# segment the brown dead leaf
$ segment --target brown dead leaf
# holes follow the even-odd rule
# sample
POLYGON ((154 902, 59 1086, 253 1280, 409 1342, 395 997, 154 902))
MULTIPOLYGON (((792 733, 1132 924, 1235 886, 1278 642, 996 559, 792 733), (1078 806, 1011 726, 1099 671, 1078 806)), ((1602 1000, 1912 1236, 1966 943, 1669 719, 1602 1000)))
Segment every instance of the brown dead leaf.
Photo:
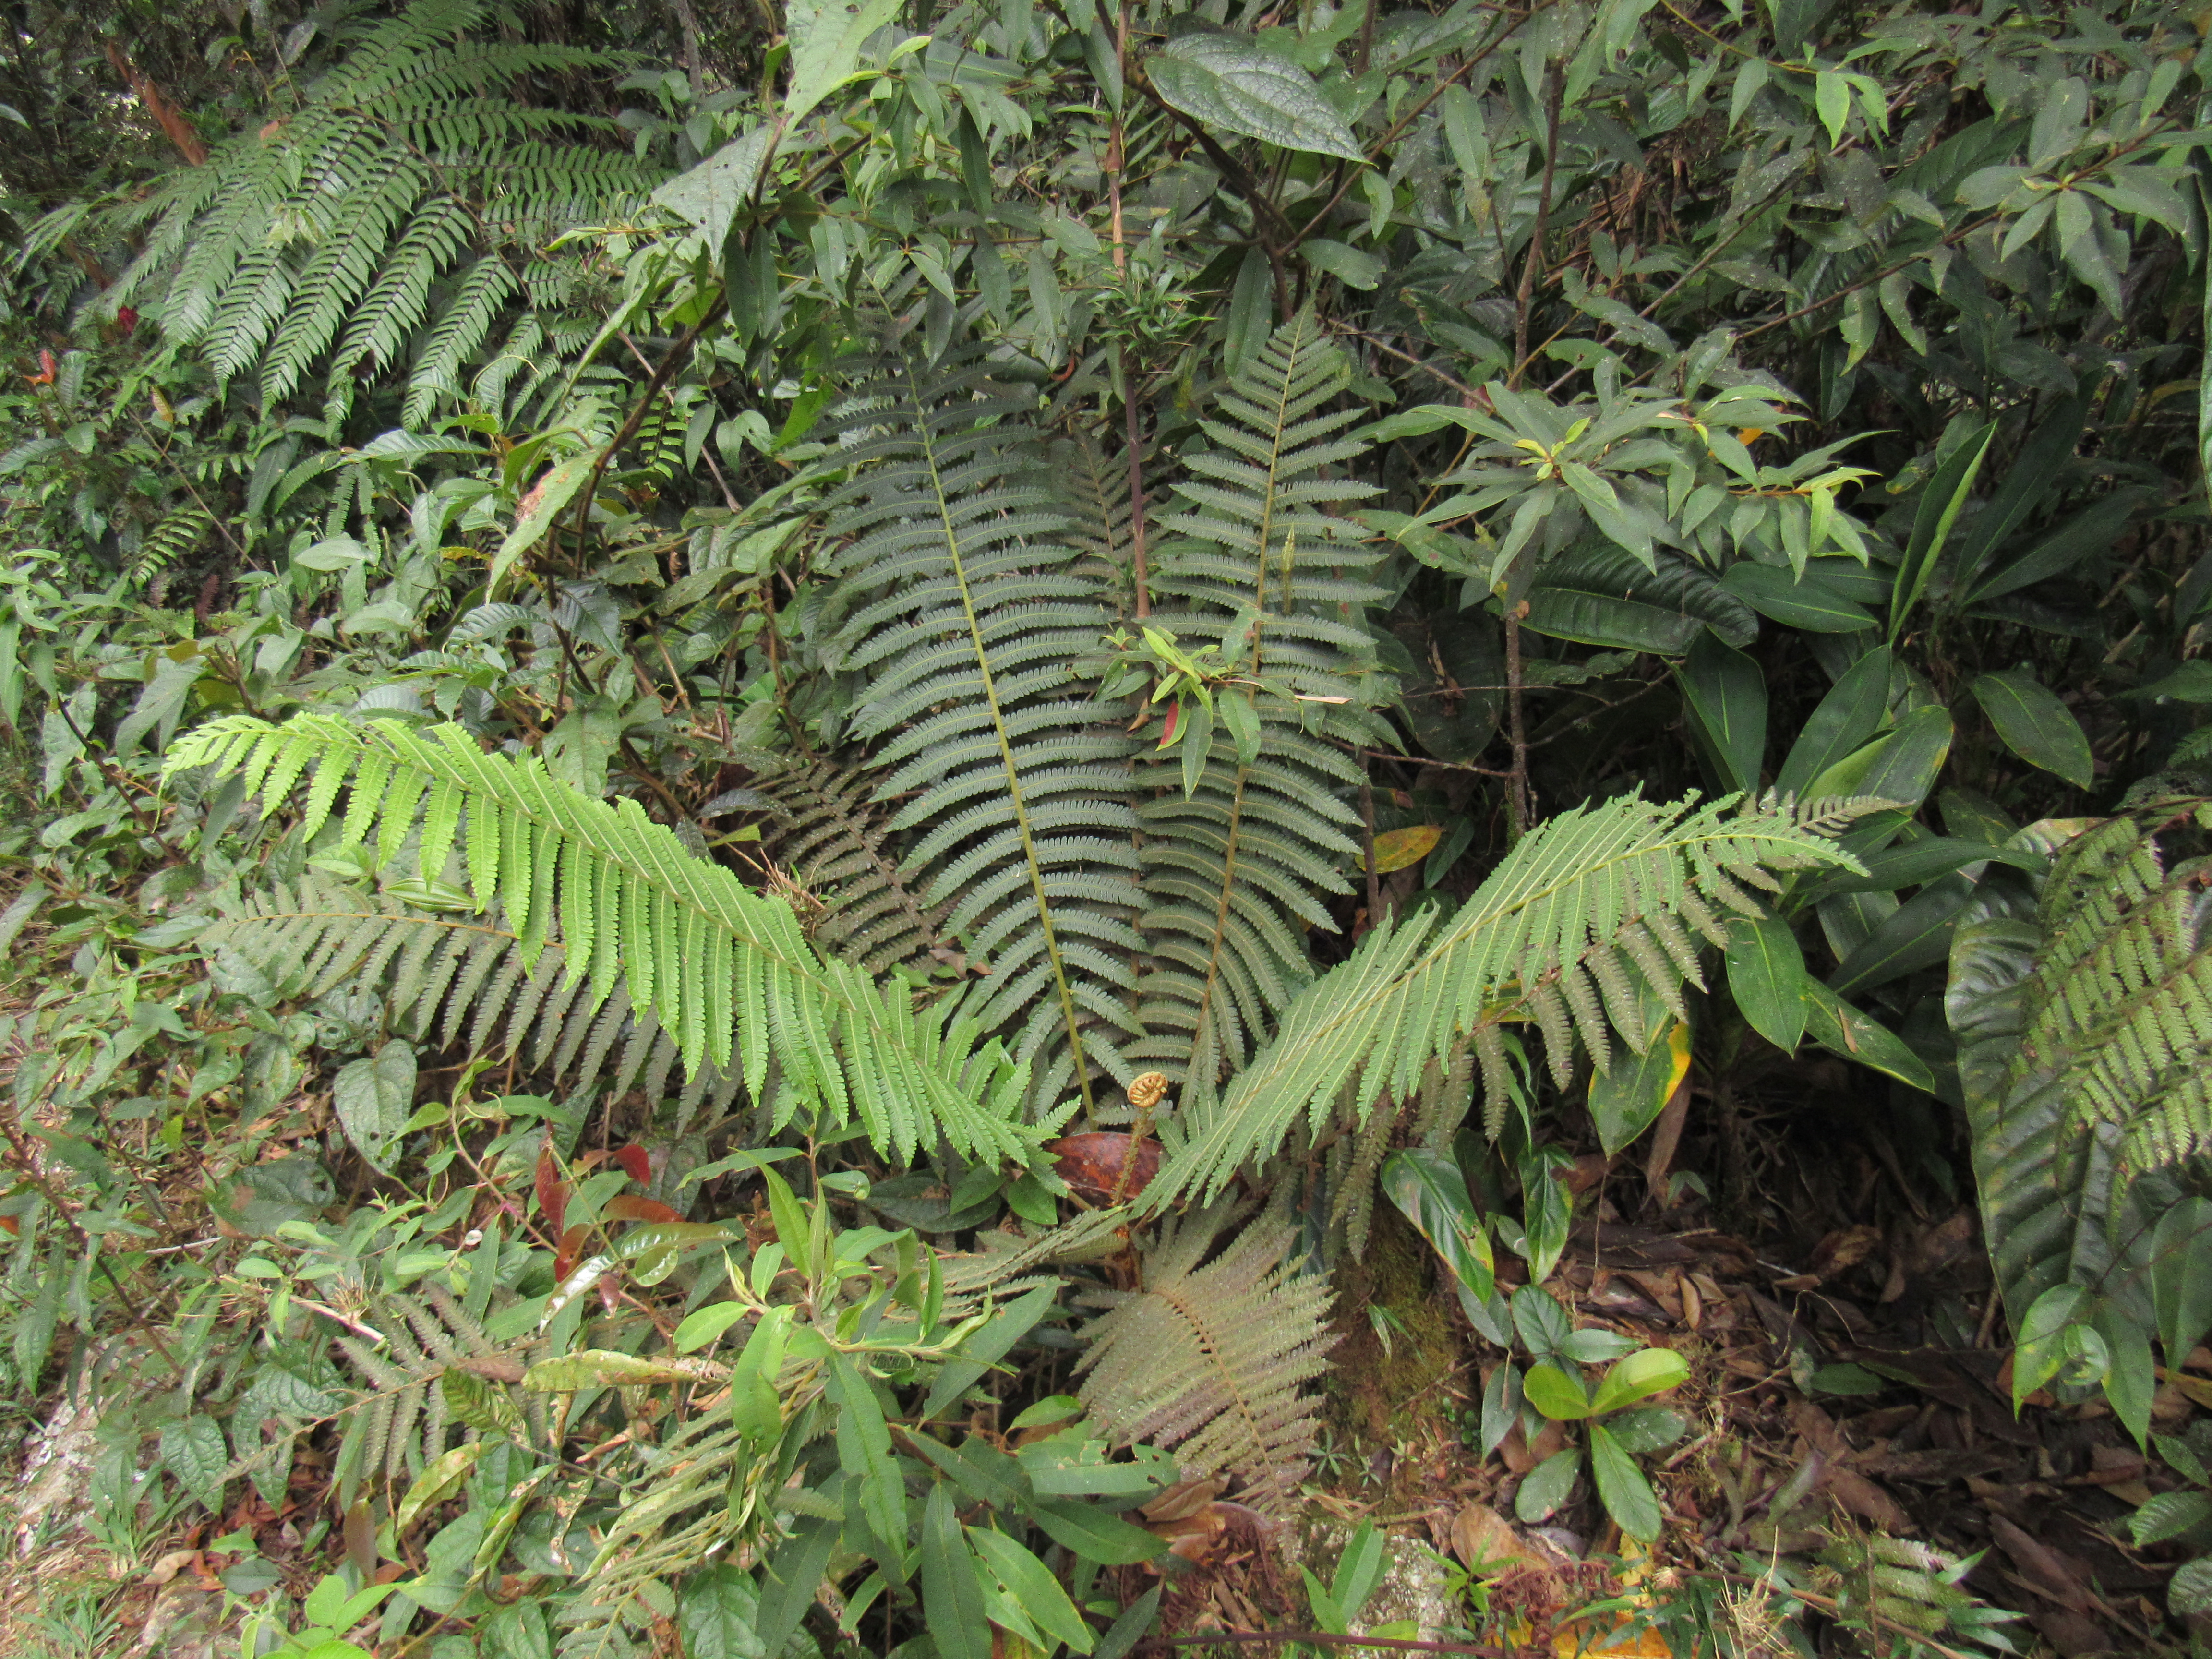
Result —
POLYGON ((1471 1570, 1499 1564, 1544 1565, 1544 1558, 1525 1543, 1513 1528, 1486 1504, 1471 1502, 1462 1508, 1450 1524, 1449 1539, 1453 1553, 1471 1570))
POLYGON ((166 1585, 187 1566, 192 1565, 199 1559, 199 1551, 186 1549, 169 1552, 160 1558, 149 1570, 141 1582, 148 1586, 166 1585))
POLYGON ((1202 1480, 1186 1480, 1170 1486, 1150 1502, 1141 1507, 1139 1513, 1147 1522, 1171 1522, 1194 1514, 1219 1495, 1227 1486, 1224 1478, 1216 1477, 1202 1480))
POLYGON ((1107 1204, 1140 1194, 1158 1173, 1161 1155, 1159 1143, 1149 1136, 1136 1144, 1132 1169, 1131 1135, 1123 1132, 1095 1132, 1066 1137, 1049 1144, 1046 1149, 1055 1156, 1057 1173, 1083 1200, 1096 1204, 1107 1204))
POLYGON ((2025 1587, 2056 1605, 2074 1613, 2085 1614, 2106 1609, 2087 1587, 2088 1573, 2069 1557, 2035 1538, 1999 1513, 1989 1516, 1993 1538, 2013 1562, 2025 1587))
POLYGON ((1862 1224, 1830 1232, 1815 1246, 1809 1271, 1825 1279, 1844 1272, 1869 1259, 1883 1243, 1880 1229, 1862 1224))

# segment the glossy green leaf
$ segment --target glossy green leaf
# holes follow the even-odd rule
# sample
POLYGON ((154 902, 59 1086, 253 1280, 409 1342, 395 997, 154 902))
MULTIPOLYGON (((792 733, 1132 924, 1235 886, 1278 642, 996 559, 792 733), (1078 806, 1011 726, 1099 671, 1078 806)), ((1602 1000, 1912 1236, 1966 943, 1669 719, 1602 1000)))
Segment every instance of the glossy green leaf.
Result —
POLYGON ((1480 1299, 1486 1300, 1495 1290, 1494 1261, 1486 1230, 1456 1161, 1426 1149, 1415 1147, 1395 1150, 1384 1159, 1380 1174, 1381 1189, 1431 1244, 1456 1279, 1480 1299))
POLYGON ((2056 1285, 2036 1298, 2030 1306, 2015 1334, 2013 1370, 2013 1400, 2016 1412, 2030 1395, 2051 1382, 2068 1364, 2070 1357, 2065 1339, 2090 1306, 2090 1292, 2082 1285, 2068 1283, 2056 1285))
POLYGON ((1610 1156, 1630 1146, 1656 1120, 1688 1072, 1692 1056, 1692 1030, 1687 1023, 1675 1019, 1657 997, 1646 992, 1643 1012, 1650 1022, 1644 1034, 1647 1045, 1643 1054, 1615 1051, 1607 1071, 1593 1074, 1587 1103, 1603 1150, 1610 1156))
POLYGON ((1890 610, 1887 642, 1894 647, 1903 633, 1906 619, 1925 590, 1952 529, 1971 494, 1972 484, 1996 432, 1998 423, 1990 420, 1961 442, 1937 469, 1923 491, 1903 561, 1899 568, 1890 610))
POLYGON ((2151 1244, 2150 1279, 2158 1330, 2172 1366, 2179 1368, 2212 1328, 2212 1199, 2192 1195, 2166 1209, 2159 1218, 2151 1244))
POLYGON ((1923 1060, 1895 1034, 1846 1003, 1826 985, 1808 975, 1804 982, 1808 1036, 1832 1052, 1869 1066, 1925 1092, 1934 1093, 1936 1082, 1923 1060))
POLYGON ((1547 1520, 1567 1501, 1581 1468, 1583 1454, 1572 1448, 1551 1455, 1524 1477, 1515 1498, 1516 1516, 1526 1524, 1535 1524, 1547 1520))
POLYGON ((878 1546, 877 1559, 890 1577, 903 1579, 907 1525, 905 1487, 880 1402, 873 1389, 848 1355, 833 1353, 828 1370, 829 1391, 839 1407, 836 1434, 840 1462, 848 1479, 848 1490, 857 1493, 860 1509, 878 1546))
POLYGON ((1721 788, 1757 793, 1763 772, 1768 701, 1763 674, 1753 659, 1706 632, 1700 635, 1676 673, 1686 720, 1717 773, 1721 788))
POLYGON ((1083 1620, 1057 1580, 1030 1551, 1005 1534, 989 1528, 969 1528, 968 1537, 979 1559, 986 1564, 1017 1605, 1043 1632, 1079 1654, 1091 1653, 1096 1635, 1083 1620))
POLYGON ((1630 1455, 1601 1425, 1593 1425, 1589 1431, 1592 1473, 1601 1501, 1624 1533, 1647 1545, 1656 1541, 1663 1522, 1663 1514, 1648 1480, 1630 1455))
POLYGON ((1823 698, 1802 728, 1777 774, 1774 787, 1785 793, 1807 799, 1814 781, 1868 743, 1880 729, 1887 714, 1893 659, 1887 646, 1875 647, 1859 657, 1823 698))
POLYGON ((1547 1418, 1558 1421, 1576 1421, 1592 1415, 1595 1408, 1583 1386, 1557 1367, 1547 1364, 1531 1367, 1522 1381, 1523 1394, 1529 1405, 1547 1418))
POLYGON ((2094 768, 2089 741, 2075 716, 2055 694, 2039 684, 2027 670, 2016 669, 1980 676, 1972 684, 1973 694, 2002 739, 2020 757, 2085 791, 2094 784, 2094 768))
POLYGON ((410 1486, 392 1513, 394 1534, 404 1536, 424 1510, 452 1496, 493 1443, 476 1439, 448 1449, 428 1464, 410 1486))
POLYGON ((1669 1349, 1653 1347, 1638 1350, 1614 1364, 1599 1384, 1591 1408, 1598 1415, 1618 1411, 1682 1383, 1689 1375, 1687 1362, 1678 1353, 1669 1349))
POLYGON ((1028 1513, 1042 1532, 1079 1558, 1109 1565, 1127 1565, 1151 1559, 1164 1552, 1168 1542, 1155 1534, 1089 1504, 1070 1498, 1037 1498, 1030 1506, 1028 1513))
POLYGON ((896 0, 788 0, 784 27, 790 46, 791 82, 783 109, 787 121, 795 123, 857 72, 860 51, 870 35, 895 21, 898 12, 896 0))
POLYGON ((1629 649, 1678 657, 1687 653, 1707 626, 1729 646, 1745 647, 1758 636, 1758 617, 1711 575, 1670 555, 1661 556, 1656 574, 1624 550, 1610 544, 1581 547, 1543 567, 1526 600, 1530 609, 1522 626, 1528 631, 1607 649, 1629 649))
POLYGON ((1739 915, 1729 918, 1725 961, 1730 993, 1740 1012, 1756 1032, 1785 1053, 1794 1053, 1806 1026, 1805 984, 1808 977, 1802 951, 1789 924, 1774 916, 1754 919, 1739 915))
POLYGON ((1847 634, 1873 629, 1879 624, 1872 613, 1816 578, 1799 579, 1785 569, 1743 559, 1730 566, 1722 577, 1723 585, 1751 609, 1776 622, 1809 632, 1847 634))

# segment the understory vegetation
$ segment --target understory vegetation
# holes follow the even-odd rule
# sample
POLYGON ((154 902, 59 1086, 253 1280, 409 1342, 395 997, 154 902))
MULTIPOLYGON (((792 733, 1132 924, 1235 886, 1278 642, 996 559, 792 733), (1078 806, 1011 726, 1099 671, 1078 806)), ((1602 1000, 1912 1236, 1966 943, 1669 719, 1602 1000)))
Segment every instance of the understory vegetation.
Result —
POLYGON ((2060 7, 1809 0, 963 0, 586 7, 478 0, 26 4, 0 30, 0 1371, 18 1579, 0 1585, 9 1652, 428 1659, 1119 1659, 1143 1650, 1334 1651, 1354 1633, 1486 1655, 2194 1655, 2212 1641, 2212 14, 2142 0, 2060 7))

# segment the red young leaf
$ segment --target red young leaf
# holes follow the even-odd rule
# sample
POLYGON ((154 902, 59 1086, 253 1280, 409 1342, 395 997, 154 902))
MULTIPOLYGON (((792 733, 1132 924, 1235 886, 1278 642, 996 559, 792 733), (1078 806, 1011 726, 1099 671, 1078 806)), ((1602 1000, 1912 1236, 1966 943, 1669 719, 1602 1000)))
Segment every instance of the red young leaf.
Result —
POLYGON ((570 1189, 561 1177, 549 1132, 536 1166, 534 1181, 536 1195, 547 1232, 557 1237, 564 1232, 565 1208, 570 1189))
POLYGON ((1163 732, 1158 746, 1164 749, 1171 745, 1175 738, 1182 710, 1180 702, 1170 702, 1167 710, 1163 732))
POLYGON ((611 1155, 640 1185, 649 1185, 652 1178, 649 1158, 646 1149, 637 1143, 631 1143, 614 1149, 611 1155))
POLYGON ((593 1230, 588 1225, 580 1224, 567 1230, 562 1234, 556 1255, 555 1279, 556 1285, 566 1280, 583 1253, 593 1230))

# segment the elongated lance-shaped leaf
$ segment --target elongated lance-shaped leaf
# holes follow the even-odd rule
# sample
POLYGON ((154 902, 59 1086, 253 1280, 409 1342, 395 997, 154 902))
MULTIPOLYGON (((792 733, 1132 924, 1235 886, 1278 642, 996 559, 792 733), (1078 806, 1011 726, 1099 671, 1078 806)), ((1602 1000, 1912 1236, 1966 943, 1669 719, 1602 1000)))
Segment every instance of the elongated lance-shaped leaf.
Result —
POLYGON ((1206 1096, 1253 1048, 1311 976, 1304 930, 1334 928, 1325 900, 1349 890, 1358 817, 1347 803, 1362 775, 1343 749, 1393 743, 1373 709, 1395 696, 1358 615, 1387 596, 1360 576, 1382 556, 1336 509, 1373 493, 1373 486, 1333 474, 1369 447, 1339 434, 1361 414, 1340 401, 1351 366, 1309 312, 1280 326, 1222 395, 1203 427, 1212 446, 1188 453, 1156 559, 1157 625, 1170 629, 1186 648, 1212 645, 1243 682, 1218 687, 1211 756, 1195 788, 1186 790, 1181 751, 1156 754, 1139 772, 1146 908, 1139 921, 1148 957, 1138 1012, 1148 1037, 1133 1054, 1206 1096))
MULTIPOLYGON (((418 817, 417 805, 451 786, 464 801, 466 860, 479 908, 503 910, 521 970, 530 969, 559 923, 591 937, 565 963, 569 985, 581 988, 570 1017, 587 1017, 622 983, 633 1006, 647 1010, 676 1042, 689 1068, 738 1069, 756 1098, 766 1090, 772 1048, 781 1087, 840 1124, 857 1115, 878 1148, 908 1158, 940 1133, 978 1157, 1028 1158, 1040 1132, 1018 1127, 1009 1091, 1024 1079, 1021 1066, 1000 1067, 988 1048, 969 1065, 974 1033, 949 1028, 945 1012, 918 1015, 902 983, 878 983, 858 966, 817 955, 787 901, 752 892, 720 866, 695 856, 631 800, 595 800, 553 779, 536 757, 485 755, 465 730, 450 725, 418 734, 390 722, 301 714, 279 726, 243 715, 210 722, 171 745, 167 771, 204 764, 242 774, 250 793, 330 766, 353 781, 343 833, 354 841, 379 828, 387 854, 418 817), (612 948, 619 968, 603 972, 612 948)), ((328 805, 335 792, 309 784, 309 800, 328 805)), ((279 804, 279 792, 264 790, 264 812, 279 804)))
POLYGON ((1291 1006, 1273 1041, 1236 1078, 1218 1102, 1193 1112, 1145 1198, 1154 1207, 1190 1194, 1217 1194, 1243 1164, 1271 1155, 1302 1115, 1318 1127, 1333 1110, 1362 1120, 1385 1090, 1401 1098, 1415 1090, 1427 1062, 1472 1036, 1487 1091, 1496 1095, 1504 1060, 1496 1027, 1506 1020, 1532 1020, 1543 1033, 1553 1075, 1565 1084, 1577 1038, 1601 1069, 1609 1065, 1613 1033, 1638 1050, 1646 1040, 1636 981, 1645 981, 1680 1012, 1681 981, 1703 983, 1690 929, 1722 945, 1721 912, 1759 913, 1746 887, 1773 887, 1772 871, 1856 863, 1824 834, 1823 802, 1797 812, 1766 805, 1729 814, 1729 802, 1662 805, 1629 797, 1560 814, 1532 831, 1447 923, 1427 913, 1375 927, 1352 957, 1316 981, 1291 1006))
POLYGON ((951 907, 941 925, 988 970, 966 1005, 985 1030, 1011 1030, 1016 1055, 1033 1062, 1040 1107, 1071 1080, 1089 1107, 1097 1069, 1127 1076, 1115 1030, 1129 1031, 1136 860, 1126 761, 1135 742, 1073 665, 1094 651, 1111 621, 1097 578, 1084 572, 1035 434, 1036 389, 999 381, 977 348, 927 370, 899 354, 880 358, 838 420, 854 481, 830 501, 829 537, 847 543, 827 563, 840 579, 831 602, 845 612, 836 665, 866 678, 854 734, 886 740, 875 760, 890 769, 880 798, 902 798, 891 827, 915 832, 905 866, 924 882, 923 902, 951 907))

